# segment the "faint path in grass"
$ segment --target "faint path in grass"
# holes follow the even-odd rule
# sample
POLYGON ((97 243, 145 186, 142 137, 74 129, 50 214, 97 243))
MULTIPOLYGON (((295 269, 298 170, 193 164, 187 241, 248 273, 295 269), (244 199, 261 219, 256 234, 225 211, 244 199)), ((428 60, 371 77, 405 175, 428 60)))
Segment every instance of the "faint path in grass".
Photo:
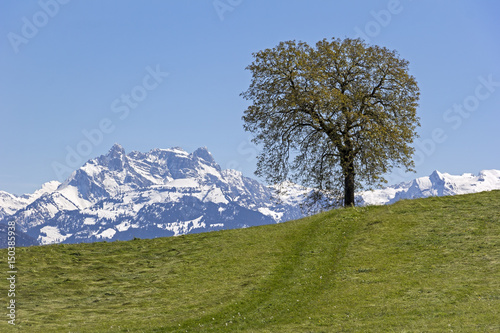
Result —
POLYGON ((288 224, 286 229, 276 230, 276 245, 280 249, 275 255, 280 257, 280 262, 248 292, 243 297, 232 300, 228 305, 216 312, 208 314, 200 318, 189 320, 177 327, 170 327, 157 330, 163 332, 186 331, 213 332, 226 331, 231 332, 260 329, 266 330, 275 325, 288 325, 293 322, 299 324, 305 321, 312 315, 309 310, 323 291, 332 288, 337 264, 344 254, 351 238, 357 231, 357 219, 363 212, 358 209, 352 209, 325 213, 320 217, 305 219, 292 225, 288 224))

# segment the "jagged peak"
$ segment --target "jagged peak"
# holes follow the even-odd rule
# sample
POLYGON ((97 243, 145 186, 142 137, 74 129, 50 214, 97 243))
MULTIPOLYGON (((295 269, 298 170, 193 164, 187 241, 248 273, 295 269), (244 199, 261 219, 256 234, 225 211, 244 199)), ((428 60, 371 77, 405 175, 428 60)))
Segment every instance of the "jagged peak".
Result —
POLYGON ((183 148, 179 146, 174 146, 176 147, 173 147, 169 149, 166 150, 178 151, 185 152, 186 152, 183 148))
POLYGON ((41 187, 41 188, 34 192, 34 195, 47 193, 56 191, 60 186, 61 184, 61 182, 57 181, 53 180, 55 181, 51 181, 44 183, 41 187))
POLYGON ((215 160, 212 155, 209 151, 207 147, 201 147, 197 149, 192 153, 192 156, 200 158, 210 163, 215 163, 215 160))
POLYGON ((106 156, 112 156, 121 155, 125 155, 125 151, 123 147, 120 144, 116 143, 115 143, 108 152, 106 156))
POLYGON ((97 159, 98 163, 109 168, 109 170, 113 171, 118 170, 122 170, 127 163, 125 151, 123 147, 119 144, 115 143, 111 148, 106 155, 104 155, 97 159))
POLYGON ((444 174, 438 171, 439 170, 434 170, 429 177, 431 179, 439 180, 443 180, 444 178, 444 174))
POLYGON ((176 146, 177 147, 167 148, 158 148, 152 149, 149 153, 157 154, 166 153, 172 153, 178 155, 189 155, 183 148, 176 146))

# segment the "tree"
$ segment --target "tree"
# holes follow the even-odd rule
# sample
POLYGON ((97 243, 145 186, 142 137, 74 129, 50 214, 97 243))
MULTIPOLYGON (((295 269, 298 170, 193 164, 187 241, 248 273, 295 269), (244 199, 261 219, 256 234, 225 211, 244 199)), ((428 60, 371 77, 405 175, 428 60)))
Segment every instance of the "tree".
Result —
POLYGON ((275 184, 290 180, 316 189, 315 198, 319 198, 326 193, 338 198, 346 206, 355 205, 355 191, 366 187, 370 188, 386 182, 383 176, 394 167, 403 167, 408 171, 413 171, 414 164, 412 157, 414 150, 411 145, 416 135, 416 129, 420 124, 416 112, 418 106, 419 90, 415 78, 408 73, 408 61, 401 59, 396 51, 374 45, 368 45, 360 39, 324 39, 312 47, 304 42, 288 41, 279 43, 275 48, 263 50, 253 54, 254 62, 246 68, 252 72, 252 80, 248 90, 242 93, 243 98, 252 102, 243 115, 244 129, 255 134, 253 141, 257 144, 263 144, 263 151, 258 157, 256 174, 275 184))

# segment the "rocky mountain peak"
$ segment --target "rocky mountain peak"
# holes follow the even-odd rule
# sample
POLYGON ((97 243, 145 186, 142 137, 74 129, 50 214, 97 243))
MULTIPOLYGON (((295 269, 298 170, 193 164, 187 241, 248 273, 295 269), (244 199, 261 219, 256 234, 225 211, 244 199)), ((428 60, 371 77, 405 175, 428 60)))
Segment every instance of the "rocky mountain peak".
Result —
POLYGON ((121 155, 125 155, 125 151, 123 147, 120 144, 116 143, 115 143, 108 152, 109 153, 105 156, 112 157, 121 155))
POLYGON ((210 164, 214 164, 215 162, 215 160, 211 154, 208 150, 207 147, 201 147, 194 151, 192 154, 194 157, 197 157, 209 163, 210 164))
POLYGON ((118 144, 114 144, 107 154, 102 156, 98 159, 100 164, 106 167, 111 171, 120 171, 124 169, 127 165, 127 157, 124 148, 118 144))

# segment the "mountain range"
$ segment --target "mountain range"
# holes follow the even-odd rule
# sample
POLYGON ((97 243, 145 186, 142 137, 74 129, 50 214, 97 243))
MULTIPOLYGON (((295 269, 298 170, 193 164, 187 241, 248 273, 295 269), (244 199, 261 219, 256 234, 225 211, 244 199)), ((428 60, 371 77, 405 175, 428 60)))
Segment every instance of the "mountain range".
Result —
MULTIPOLYGON (((245 227, 282 222, 302 217, 306 214, 301 207, 309 190, 291 183, 284 184, 285 190, 278 195, 274 186, 266 186, 233 170, 222 170, 206 147, 189 153, 180 148, 154 149, 146 153, 133 151, 127 155, 121 145, 115 144, 107 154, 90 160, 63 182, 51 181, 32 194, 17 196, 0 190, 0 225, 6 225, 9 220, 15 219, 19 242, 18 246, 41 244, 126 240, 136 238, 151 238, 245 227)), ((467 174, 455 176, 435 171, 429 176, 385 188, 358 193, 356 202, 362 205, 378 205, 392 203, 402 199, 461 194, 500 189, 500 170, 484 170, 477 175, 467 174)), ((6 247, 4 228, 0 228, 0 247, 6 247)))

